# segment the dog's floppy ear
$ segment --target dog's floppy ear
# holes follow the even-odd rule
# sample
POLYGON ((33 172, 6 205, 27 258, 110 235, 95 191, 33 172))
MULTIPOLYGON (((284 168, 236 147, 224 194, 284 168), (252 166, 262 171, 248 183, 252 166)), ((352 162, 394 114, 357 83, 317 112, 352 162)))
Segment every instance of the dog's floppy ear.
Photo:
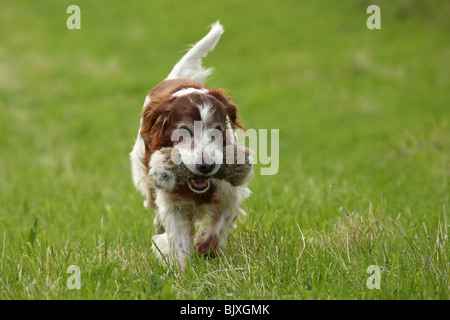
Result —
POLYGON ((239 115, 239 111, 237 107, 225 93, 223 90, 215 89, 207 92, 218 100, 224 105, 226 113, 230 121, 230 122, 232 129, 236 129, 239 128, 243 130, 244 130, 244 126, 241 121, 239 115))
POLYGON ((145 148, 154 151, 164 147, 167 139, 164 135, 168 132, 165 130, 168 126, 171 113, 170 106, 174 99, 174 98, 163 97, 160 99, 157 98, 153 100, 143 109, 141 117, 142 117, 142 122, 140 134, 145 143, 145 148))

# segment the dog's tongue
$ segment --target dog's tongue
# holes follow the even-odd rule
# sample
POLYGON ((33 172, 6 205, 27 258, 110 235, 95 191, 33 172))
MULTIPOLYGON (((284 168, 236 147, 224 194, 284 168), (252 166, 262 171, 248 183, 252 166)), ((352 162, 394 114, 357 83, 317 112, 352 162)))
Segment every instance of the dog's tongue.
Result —
POLYGON ((197 188, 204 188, 208 186, 208 178, 197 177, 199 178, 192 179, 192 181, 193 185, 197 188))

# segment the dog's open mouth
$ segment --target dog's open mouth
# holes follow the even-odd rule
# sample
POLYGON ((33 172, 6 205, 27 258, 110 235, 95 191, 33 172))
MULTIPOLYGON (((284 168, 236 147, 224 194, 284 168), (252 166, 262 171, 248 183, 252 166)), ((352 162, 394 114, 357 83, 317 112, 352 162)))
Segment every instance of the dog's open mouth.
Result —
POLYGON ((193 179, 191 179, 189 180, 188 185, 191 190, 196 193, 202 193, 206 192, 209 188, 211 183, 209 178, 201 177, 197 177, 193 179))

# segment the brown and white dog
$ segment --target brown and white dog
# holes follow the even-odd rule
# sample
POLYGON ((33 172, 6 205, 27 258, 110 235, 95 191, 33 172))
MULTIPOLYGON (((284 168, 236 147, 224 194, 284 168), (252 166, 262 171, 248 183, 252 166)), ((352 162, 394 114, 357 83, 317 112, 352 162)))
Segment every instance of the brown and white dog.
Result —
POLYGON ((247 186, 251 173, 242 185, 234 186, 224 180, 220 180, 213 177, 222 164, 215 159, 222 158, 222 148, 227 145, 236 143, 235 129, 243 127, 238 118, 238 108, 222 90, 206 88, 203 83, 212 70, 203 68, 201 61, 216 45, 224 30, 221 23, 217 22, 212 25, 210 32, 190 49, 175 66, 166 79, 150 91, 144 102, 139 131, 135 145, 130 155, 132 166, 132 175, 135 186, 146 198, 143 205, 149 209, 155 209, 154 225, 156 229, 153 250, 161 258, 160 253, 178 262, 181 270, 185 270, 186 262, 194 248, 200 255, 215 256, 223 250, 229 233, 237 217, 245 212, 240 208, 241 204, 251 193, 247 186), (156 185, 155 180, 165 176, 164 169, 165 159, 159 150, 166 147, 178 148, 184 165, 196 176, 183 186, 174 190, 170 184, 164 187, 164 180, 156 185), (195 231, 195 223, 210 216, 209 226, 199 228, 192 245, 195 231), (179 131, 189 136, 191 143, 181 143, 179 131), (219 132, 221 137, 219 146, 218 139, 211 138, 211 132, 219 132), (211 159, 205 159, 205 154, 212 154, 211 159))

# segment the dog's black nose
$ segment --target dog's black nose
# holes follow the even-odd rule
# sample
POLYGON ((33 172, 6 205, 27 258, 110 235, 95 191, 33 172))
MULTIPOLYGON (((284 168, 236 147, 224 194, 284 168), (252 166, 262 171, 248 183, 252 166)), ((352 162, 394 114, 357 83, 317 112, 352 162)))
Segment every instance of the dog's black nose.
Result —
POLYGON ((209 173, 214 169, 215 165, 216 164, 209 164, 204 163, 196 165, 197 170, 203 174, 205 174, 205 175, 209 173))

